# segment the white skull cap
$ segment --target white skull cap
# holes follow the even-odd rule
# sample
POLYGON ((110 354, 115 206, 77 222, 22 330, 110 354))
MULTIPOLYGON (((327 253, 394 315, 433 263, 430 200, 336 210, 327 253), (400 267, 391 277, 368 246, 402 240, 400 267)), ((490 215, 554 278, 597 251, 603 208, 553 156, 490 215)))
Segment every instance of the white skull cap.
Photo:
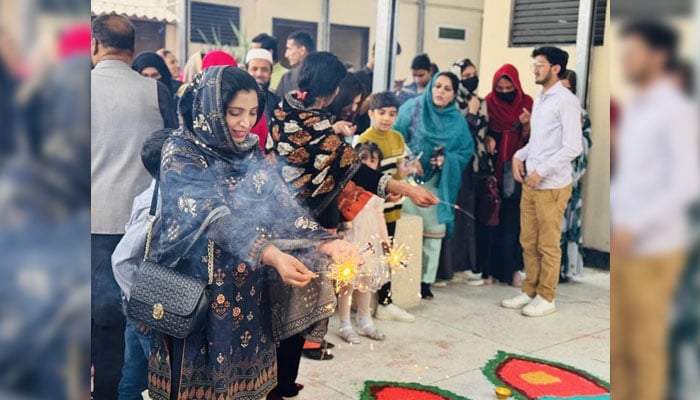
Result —
POLYGON ((249 50, 246 56, 245 61, 247 65, 252 59, 263 59, 268 61, 272 66, 273 61, 271 52, 265 49, 259 48, 256 48, 249 50))

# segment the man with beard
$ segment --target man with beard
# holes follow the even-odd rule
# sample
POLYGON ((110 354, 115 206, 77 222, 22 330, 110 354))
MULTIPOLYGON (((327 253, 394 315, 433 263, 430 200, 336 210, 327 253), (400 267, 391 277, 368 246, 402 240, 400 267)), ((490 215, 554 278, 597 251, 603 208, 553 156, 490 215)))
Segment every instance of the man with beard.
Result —
POLYGON ((264 115, 253 128, 251 132, 255 134, 260 138, 259 143, 260 147, 264 150, 268 132, 267 123, 272 117, 272 114, 275 108, 280 102, 280 98, 275 95, 270 89, 270 81, 274 64, 272 56, 270 52, 261 48, 259 49, 251 49, 246 56, 246 69, 250 75, 254 78, 262 90, 266 98, 264 115))

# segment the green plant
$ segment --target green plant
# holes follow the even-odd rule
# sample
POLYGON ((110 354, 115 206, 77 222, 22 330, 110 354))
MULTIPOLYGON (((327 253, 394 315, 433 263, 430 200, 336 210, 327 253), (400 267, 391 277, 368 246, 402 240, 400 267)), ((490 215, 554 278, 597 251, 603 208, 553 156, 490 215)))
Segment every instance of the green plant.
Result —
POLYGON ((231 43, 223 43, 221 39, 220 27, 211 26, 211 40, 202 30, 198 28, 198 32, 202 39, 207 44, 206 51, 208 52, 214 50, 222 50, 230 53, 240 62, 245 59, 245 57, 250 47, 246 34, 237 28, 233 21, 229 19, 229 25, 236 38, 237 44, 231 43))

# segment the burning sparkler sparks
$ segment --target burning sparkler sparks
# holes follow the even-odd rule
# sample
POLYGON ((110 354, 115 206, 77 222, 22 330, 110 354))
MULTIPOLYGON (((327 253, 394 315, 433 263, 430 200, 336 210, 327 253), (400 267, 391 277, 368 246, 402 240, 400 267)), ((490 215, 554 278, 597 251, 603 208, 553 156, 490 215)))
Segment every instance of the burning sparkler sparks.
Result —
POLYGON ((407 253, 409 249, 404 243, 398 245, 394 244, 390 247, 387 243, 383 242, 384 250, 384 260, 389 266, 392 270, 396 270, 400 268, 405 270, 408 266, 408 262, 411 257, 411 255, 407 253))

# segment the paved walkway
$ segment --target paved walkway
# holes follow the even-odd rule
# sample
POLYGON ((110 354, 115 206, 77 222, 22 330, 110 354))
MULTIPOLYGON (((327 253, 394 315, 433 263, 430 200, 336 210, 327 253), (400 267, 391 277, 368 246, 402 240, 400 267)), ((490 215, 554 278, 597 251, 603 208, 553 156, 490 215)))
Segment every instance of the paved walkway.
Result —
POLYGON ((435 300, 425 301, 412 311, 418 318, 413 324, 382 321, 375 321, 388 337, 384 342, 377 342, 364 338, 360 345, 346 345, 337 335, 338 319, 333 317, 328 340, 338 345, 333 351, 335 358, 329 361, 314 361, 303 359, 298 382, 307 385, 298 399, 312 400, 358 399, 365 379, 412 382, 436 386, 475 400, 494 400, 493 387, 479 369, 500 350, 527 355, 568 364, 609 381, 609 344, 610 330, 609 307, 609 274, 600 270, 586 269, 583 276, 570 283, 560 285, 557 302, 558 312, 550 316, 534 319, 521 316, 518 311, 502 309, 499 305, 500 300, 517 293, 516 289, 506 286, 471 287, 461 284, 455 284, 443 289, 433 289, 435 300))

